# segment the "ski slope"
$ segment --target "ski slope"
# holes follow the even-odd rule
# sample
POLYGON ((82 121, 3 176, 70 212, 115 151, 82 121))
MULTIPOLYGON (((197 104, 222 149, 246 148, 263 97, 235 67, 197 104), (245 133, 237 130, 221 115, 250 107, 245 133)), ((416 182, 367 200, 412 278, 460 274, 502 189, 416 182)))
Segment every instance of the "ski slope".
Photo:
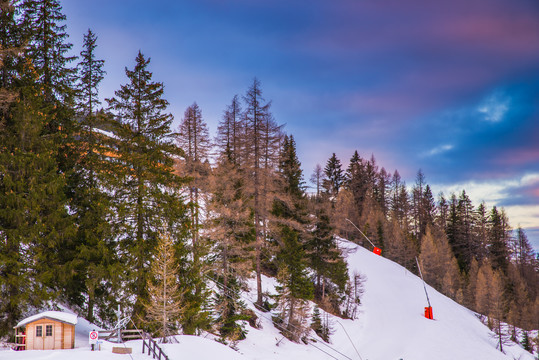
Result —
MULTIPOLYGON (((171 360, 189 359, 250 360, 290 359, 299 360, 338 359, 381 360, 514 360, 534 360, 533 356, 516 344, 504 346, 505 354, 496 349, 496 340, 488 328, 479 321, 474 313, 427 286, 435 320, 424 319, 424 308, 427 304, 421 279, 397 264, 350 242, 340 239, 340 246, 346 250, 350 273, 359 272, 366 277, 365 292, 362 298, 359 316, 357 320, 345 320, 330 316, 333 331, 330 345, 320 341, 307 345, 293 343, 283 338, 271 323, 271 314, 257 311, 262 327, 258 329, 249 328, 247 338, 239 343, 237 351, 215 341, 211 337, 177 336, 179 344, 167 344, 162 347, 171 360)), ((104 343, 100 352, 90 352, 88 344, 88 332, 94 327, 80 317, 77 326, 76 349, 51 351, 0 351, 0 359, 49 360, 85 360, 152 359, 146 355, 141 354, 142 341, 131 341, 125 345, 133 348, 132 356, 112 354, 111 349, 116 344, 104 343)), ((273 279, 263 278, 264 290, 274 294, 275 283, 273 279)), ((244 295, 246 302, 251 306, 256 294, 252 291, 244 295)))

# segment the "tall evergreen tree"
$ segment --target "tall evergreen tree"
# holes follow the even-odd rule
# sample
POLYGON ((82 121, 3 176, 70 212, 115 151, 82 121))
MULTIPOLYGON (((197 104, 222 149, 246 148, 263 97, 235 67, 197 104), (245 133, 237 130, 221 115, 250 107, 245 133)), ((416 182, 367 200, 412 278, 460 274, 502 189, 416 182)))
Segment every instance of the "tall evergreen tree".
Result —
POLYGON ((65 176, 58 172, 52 137, 43 136, 46 127, 51 118, 41 111, 43 94, 40 86, 36 85, 35 72, 30 60, 25 59, 20 70, 21 86, 17 88, 17 98, 4 115, 4 127, 0 133, 0 282, 1 313, 7 315, 0 320, 0 333, 4 334, 11 329, 30 306, 39 307, 47 300, 55 297, 69 275, 57 252, 68 244, 72 233, 71 221, 65 206, 66 202, 64 191, 65 185, 65 176))
POLYGON ((327 195, 332 198, 336 197, 345 179, 345 175, 343 173, 342 166, 340 160, 337 158, 335 152, 328 160, 324 169, 324 173, 326 178, 324 182, 323 181, 323 186, 327 195))
MULTIPOLYGON (((79 110, 84 119, 92 116, 101 103, 98 96, 98 91, 99 85, 104 78, 105 72, 103 69, 104 61, 96 58, 95 50, 97 46, 97 35, 89 29, 83 38, 83 49, 80 54, 81 61, 78 64, 78 92, 77 97, 79 110)), ((90 124, 90 130, 92 129, 90 124)))
MULTIPOLYGON (((18 55, 22 49, 23 40, 20 22, 17 18, 17 10, 13 1, 9 0, 1 0, 0 3, 0 114, 4 114, 8 109, 10 104, 15 100, 18 92, 14 90, 17 71, 18 55)), ((0 129, 3 121, 0 120, 0 129)))
POLYGON ((336 293, 343 293, 348 279, 348 271, 347 266, 337 245, 330 222, 329 217, 322 208, 317 213, 313 231, 307 238, 305 246, 310 268, 313 272, 315 288, 315 297, 319 300, 324 301, 330 284, 336 286, 336 293))
POLYGON ((411 193, 412 215, 414 226, 413 233, 420 243, 426 227, 427 223, 424 198, 425 192, 426 181, 425 176, 421 169, 417 171, 415 187, 414 185, 411 193))
MULTIPOLYGON (((346 188, 349 189, 353 196, 354 200, 356 217, 352 216, 352 220, 358 223, 363 214, 364 207, 366 206, 368 196, 370 195, 369 182, 365 161, 360 157, 357 151, 355 151, 351 159, 347 170, 344 176, 345 180, 341 185, 346 185, 346 188)), ((335 161, 333 157, 328 162, 325 170, 327 178, 329 167, 333 169, 335 161)), ((339 170, 337 170, 334 176, 337 180, 339 177, 339 170)), ((336 167, 340 170, 340 165, 336 167)), ((331 181, 335 183, 336 180, 331 181)))
POLYGON ((304 321, 302 317, 304 301, 312 299, 313 293, 313 287, 308 276, 307 270, 308 266, 305 245, 305 234, 304 225, 306 221, 305 211, 306 209, 305 198, 302 186, 303 181, 302 176, 301 165, 296 154, 295 142, 293 137, 285 136, 282 147, 279 171, 279 180, 281 184, 280 196, 274 200, 272 212, 274 219, 272 235, 280 246, 276 259, 279 272, 278 280, 281 285, 279 289, 279 307, 281 311, 281 317, 286 323, 282 325, 285 329, 284 335, 297 341, 300 335, 297 330, 303 327, 304 321))
MULTIPOLYGON (((58 0, 24 0, 20 4, 23 31, 22 32, 26 47, 25 53, 31 61, 37 77, 32 76, 19 79, 20 82, 31 81, 26 86, 38 85, 44 101, 40 103, 40 111, 46 115, 47 119, 41 135, 49 137, 51 141, 49 149, 56 159, 57 169, 64 179, 68 179, 79 157, 79 153, 75 146, 76 142, 77 124, 74 120, 73 105, 75 70, 69 64, 76 58, 67 54, 72 46, 67 40, 68 36, 65 30, 65 18, 58 0)), ((57 263, 65 269, 53 284, 60 289, 70 289, 73 275, 71 269, 76 253, 76 244, 72 235, 75 229, 73 219, 66 219, 64 233, 69 235, 58 237, 63 241, 56 241, 57 249, 49 248, 50 263, 57 263)), ((68 208, 68 196, 61 196, 54 199, 57 203, 51 206, 58 208, 68 208)), ((64 180, 63 192, 67 193, 69 189, 69 183, 64 180)))
POLYGON ((74 84, 77 70, 69 65, 77 58, 68 54, 72 47, 68 40, 65 23, 66 17, 62 12, 62 8, 58 0, 23 0, 21 5, 23 24, 23 35, 27 45, 26 55, 31 59, 38 77, 36 81, 43 89, 44 100, 41 111, 48 114, 50 118, 45 131, 54 138, 55 149, 59 170, 67 174, 72 170, 79 154, 73 146, 76 142, 75 137, 78 131, 73 112, 74 104, 74 84))
POLYGON ((110 144, 111 139, 99 132, 99 128, 104 126, 106 120, 104 113, 97 113, 96 109, 99 104, 98 87, 105 74, 103 69, 104 61, 96 58, 95 53, 97 36, 89 29, 83 39, 83 48, 80 54, 82 59, 78 65, 79 76, 77 86, 77 113, 79 128, 77 145, 78 159, 69 177, 69 186, 70 208, 73 212, 77 228, 75 240, 75 251, 72 262, 75 274, 71 280, 66 295, 72 304, 84 308, 89 321, 94 322, 96 310, 100 319, 105 321, 111 314, 109 309, 115 302, 114 297, 117 284, 115 280, 119 265, 116 254, 114 238, 111 223, 113 218, 110 194, 112 190, 110 184, 114 177, 114 167, 109 158, 114 151, 110 144))
MULTIPOLYGON (((59 100, 64 103, 72 98, 73 92, 73 83, 75 79, 75 69, 69 67, 69 63, 75 60, 75 57, 67 55, 73 45, 67 42, 68 36, 65 23, 66 17, 62 12, 62 8, 58 0, 24 0, 22 4, 25 34, 26 38, 29 40, 27 53, 35 66, 38 76, 37 82, 44 87, 45 102, 50 104, 55 100, 59 100)), ((60 121, 59 125, 55 122, 50 125, 65 126, 60 121)))
POLYGON ((506 217, 503 211, 499 211, 494 206, 489 217, 489 233, 488 238, 489 242, 488 249, 488 255, 494 269, 496 270, 500 270, 505 274, 507 270, 509 261, 508 232, 509 231, 506 217))
POLYGON ((178 156, 182 153, 173 143, 173 135, 170 128, 173 116, 165 112, 169 103, 163 98, 163 83, 152 81, 152 74, 147 68, 150 61, 139 51, 133 71, 126 68, 128 82, 115 92, 116 97, 107 100, 115 116, 112 123, 117 141, 117 151, 116 160, 121 166, 117 175, 118 179, 114 186, 114 200, 118 216, 115 229, 124 263, 128 266, 126 270, 127 282, 126 294, 133 296, 132 300, 134 319, 141 321, 144 317, 144 304, 148 296, 146 287, 148 274, 152 256, 155 252, 159 228, 165 228, 176 242, 182 242, 185 229, 185 207, 181 202, 179 188, 184 181, 174 173, 174 156, 178 156))

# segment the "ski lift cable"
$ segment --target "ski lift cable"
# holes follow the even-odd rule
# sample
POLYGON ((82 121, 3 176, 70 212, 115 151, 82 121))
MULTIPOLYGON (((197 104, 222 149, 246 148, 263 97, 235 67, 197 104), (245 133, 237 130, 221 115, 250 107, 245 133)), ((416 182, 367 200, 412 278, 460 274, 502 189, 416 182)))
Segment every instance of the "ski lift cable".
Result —
MULTIPOLYGON (((242 299, 251 303, 255 306, 255 310, 259 316, 271 322, 273 322, 272 318, 266 316, 265 313, 258 309, 256 303, 249 299, 244 297, 242 299)), ((306 339, 309 341, 306 345, 310 345, 326 354, 331 357, 335 359, 340 360, 334 356, 314 345, 315 339, 311 337, 306 339)), ((342 353, 334 348, 323 342, 319 343, 325 346, 349 360, 353 360, 350 357, 342 353)), ((275 315, 275 317, 282 321, 285 321, 279 315, 275 315)), ((297 330, 302 330, 291 324, 288 325, 297 330)), ((291 331, 283 327, 282 330, 291 333, 291 331)), ((221 284, 217 283, 217 284, 222 286, 227 289, 231 290, 231 289, 221 284)), ((224 294, 231 299, 233 299, 229 294, 224 294)), ((211 280, 215 282, 212 278, 211 280)))
MULTIPOLYGON (((250 299, 240 295, 242 299, 254 305, 255 306, 254 310, 259 314, 259 316, 269 321, 273 322, 273 320, 265 315, 265 313, 258 309, 256 303, 250 299)), ((232 291, 232 289, 212 278, 207 275, 203 275, 208 279, 220 287, 227 290, 232 291)), ((325 343, 320 343, 349 360, 353 360, 351 358, 325 343)), ((329 356, 335 359, 339 359, 334 356, 319 348, 313 344, 314 339, 310 338, 308 344, 321 351, 325 353, 329 356)), ((293 324, 288 324, 293 328, 297 330, 301 330, 293 324)), ((227 294, 223 294, 227 297, 233 300, 232 296, 227 294)), ((278 319, 284 321, 280 316, 276 315, 274 316, 278 319)), ((290 330, 282 328, 284 330, 290 332, 290 330)))
POLYGON ((340 321, 336 321, 340 324, 343 329, 349 340, 357 354, 360 359, 363 360, 356 347, 349 335, 346 329, 342 324, 340 321))
POLYGON ((355 225, 352 221, 347 218, 345 219, 352 224, 367 240, 374 248, 376 247, 366 235, 355 225))

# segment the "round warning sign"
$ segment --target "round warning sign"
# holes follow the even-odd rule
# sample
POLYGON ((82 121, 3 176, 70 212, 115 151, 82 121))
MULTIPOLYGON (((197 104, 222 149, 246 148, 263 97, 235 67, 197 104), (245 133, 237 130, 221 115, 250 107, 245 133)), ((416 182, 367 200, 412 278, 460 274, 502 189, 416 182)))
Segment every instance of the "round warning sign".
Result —
POLYGON ((89 334, 89 340, 90 344, 96 344, 98 337, 98 332, 96 331, 91 331, 89 334))

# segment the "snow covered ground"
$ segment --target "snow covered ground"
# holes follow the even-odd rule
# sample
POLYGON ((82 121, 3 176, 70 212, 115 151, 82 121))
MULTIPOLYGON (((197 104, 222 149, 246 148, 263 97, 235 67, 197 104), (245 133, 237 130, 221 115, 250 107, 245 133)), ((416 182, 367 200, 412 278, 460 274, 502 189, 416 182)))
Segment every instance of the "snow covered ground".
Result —
MULTIPOLYGON (((357 320, 346 320, 330 317, 334 332, 328 345, 321 341, 308 345, 295 344, 283 338, 271 323, 271 315, 258 312, 262 329, 249 328, 247 339, 238 343, 238 352, 209 338, 186 336, 178 336, 179 343, 163 345, 164 350, 171 360, 189 359, 252 360, 289 359, 300 360, 345 359, 374 360, 378 359, 397 360, 453 360, 457 359, 484 360, 534 360, 533 356, 516 344, 505 346, 506 355, 496 349, 496 340, 487 327, 482 324, 472 312, 427 286, 435 320, 424 319, 424 308, 427 304, 421 279, 395 263, 347 241, 341 240, 341 246, 351 250, 348 259, 350 272, 358 271, 366 277, 365 292, 361 300, 360 313, 357 320)), ((51 351, 0 351, 0 359, 47 360, 149 359, 148 355, 141 354, 141 341, 130 341, 125 345, 133 348, 133 355, 119 355, 111 353, 112 347, 118 344, 105 343, 99 352, 90 352, 87 333, 95 327, 80 318, 76 328, 76 349, 51 351)), ((264 277, 264 288, 274 293, 274 281, 264 277)), ((254 293, 245 296, 253 300, 254 293)))

